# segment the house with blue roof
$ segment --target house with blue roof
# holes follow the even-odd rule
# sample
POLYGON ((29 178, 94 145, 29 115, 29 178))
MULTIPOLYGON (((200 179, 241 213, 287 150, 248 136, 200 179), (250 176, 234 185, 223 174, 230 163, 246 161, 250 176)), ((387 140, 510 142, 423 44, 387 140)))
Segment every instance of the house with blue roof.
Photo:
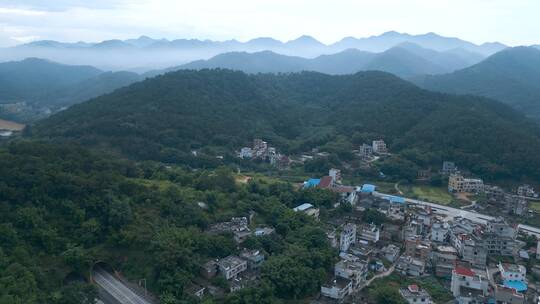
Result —
POLYGON ((305 189, 310 188, 317 187, 320 183, 320 179, 312 178, 311 178, 304 182, 304 187, 305 189))

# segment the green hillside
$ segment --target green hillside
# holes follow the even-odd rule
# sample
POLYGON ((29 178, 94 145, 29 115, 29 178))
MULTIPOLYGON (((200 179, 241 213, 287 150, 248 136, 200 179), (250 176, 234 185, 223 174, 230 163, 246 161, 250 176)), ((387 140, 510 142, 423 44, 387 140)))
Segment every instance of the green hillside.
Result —
POLYGON ((431 90, 451 93, 479 95, 499 100, 513 107, 526 115, 538 120, 540 119, 540 50, 530 47, 517 47, 504 50, 473 66, 448 74, 427 76, 414 78, 413 81, 422 87, 431 90))
POLYGON ((195 162, 190 150, 202 149, 206 155, 228 155, 258 136, 264 138, 286 153, 300 153, 319 146, 347 143, 335 149, 350 149, 365 140, 384 138, 394 152, 404 152, 408 159, 423 165, 439 165, 443 159, 451 158, 489 179, 529 176, 539 177, 538 167, 540 163, 540 141, 538 128, 508 107, 494 101, 478 97, 445 95, 426 91, 396 77, 382 72, 367 72, 343 76, 332 76, 309 72, 277 75, 267 74, 252 75, 226 70, 188 71, 170 73, 126 87, 115 92, 75 106, 35 125, 32 129, 34 136, 74 140, 92 146, 106 147, 138 159, 150 159, 168 162, 195 162))

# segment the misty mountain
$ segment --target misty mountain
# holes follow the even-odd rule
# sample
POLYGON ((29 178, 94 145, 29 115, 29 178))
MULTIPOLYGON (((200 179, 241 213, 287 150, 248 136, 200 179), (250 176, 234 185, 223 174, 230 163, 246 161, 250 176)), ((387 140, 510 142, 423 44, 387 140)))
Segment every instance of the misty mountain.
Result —
POLYGON ((366 70, 378 70, 388 72, 405 78, 419 75, 444 73, 453 71, 469 65, 476 60, 476 56, 457 55, 451 52, 440 52, 429 50, 407 42, 380 53, 373 53, 351 49, 334 54, 322 55, 312 59, 294 56, 281 55, 270 51, 252 53, 242 52, 232 52, 218 55, 207 60, 199 60, 178 67, 166 69, 165 71, 153 71, 144 75, 149 76, 154 76, 163 72, 184 69, 224 68, 243 71, 247 73, 266 73, 312 71, 330 74, 350 74, 366 70))
POLYGON ((111 40, 95 43, 78 42, 74 43, 65 43, 53 41, 38 41, 9 48, 0 49, 0 61, 19 60, 29 57, 37 57, 67 64, 77 65, 84 62, 105 70, 127 70, 143 72, 175 66, 198 60, 208 59, 219 54, 230 52, 258 52, 266 50, 285 55, 312 58, 322 55, 338 53, 350 49, 379 53, 404 43, 412 43, 424 48, 442 52, 462 51, 463 55, 467 52, 483 57, 490 55, 507 47, 499 43, 488 43, 477 45, 457 38, 445 37, 432 33, 420 35, 412 35, 404 33, 388 32, 380 35, 363 38, 346 37, 335 43, 327 45, 310 36, 305 35, 298 38, 284 42, 268 37, 255 38, 245 42, 235 40, 219 41, 192 39, 178 39, 174 40, 158 39, 142 36, 136 39, 118 40, 111 40))
POLYGON ((198 162, 190 152, 194 149, 202 149, 208 153, 225 153, 229 154, 254 138, 263 137, 285 153, 299 153, 324 145, 334 146, 339 137, 345 153, 350 153, 351 146, 360 144, 364 137, 385 139, 395 154, 405 150, 418 156, 423 162, 437 165, 448 156, 485 177, 496 178, 527 175, 539 177, 540 155, 540 130, 521 115, 509 107, 498 102, 475 96, 453 96, 423 90, 390 74, 379 72, 363 72, 352 75, 333 76, 312 72, 285 74, 248 74, 227 70, 182 70, 142 81, 108 94, 74 106, 37 123, 33 128, 34 136, 78 141, 93 146, 108 147, 133 158, 187 163, 198 162))
POLYGON ((91 78, 98 76, 102 71, 90 66, 74 66, 59 64, 45 60, 34 58, 30 58, 17 62, 12 62, 0 63, 0 100, 8 101, 19 99, 39 99, 45 94, 49 93, 91 78))
POLYGON ((499 43, 487 43, 479 45, 453 37, 445 37, 432 33, 417 35, 412 35, 404 33, 399 33, 394 31, 390 31, 377 36, 373 36, 365 38, 361 38, 347 37, 329 46, 336 49, 349 48, 355 48, 375 52, 380 52, 386 50, 399 44, 407 42, 416 44, 424 48, 432 49, 438 51, 446 51, 454 49, 462 49, 485 55, 490 55, 507 47, 499 43))
POLYGON ((477 64, 450 74, 418 77, 411 79, 417 84, 427 89, 444 92, 460 94, 473 94, 493 98, 506 103, 529 116, 540 120, 540 50, 530 47, 517 47, 507 49, 493 55, 477 64))
MULTIPOLYGON (((90 66, 71 66, 35 58, 30 58, 23 61, 0 63, 0 104, 25 102, 32 108, 45 108, 53 110, 76 103, 104 94, 109 93, 120 87, 125 86, 142 79, 140 75, 130 72, 105 72, 90 66)), ((11 118, 22 116, 30 120, 28 113, 15 113, 11 118)))

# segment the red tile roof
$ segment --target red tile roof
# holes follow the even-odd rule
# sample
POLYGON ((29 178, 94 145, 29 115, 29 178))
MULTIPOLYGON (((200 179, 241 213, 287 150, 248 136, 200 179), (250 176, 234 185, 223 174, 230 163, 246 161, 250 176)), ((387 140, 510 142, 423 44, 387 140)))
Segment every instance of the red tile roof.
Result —
POLYGON ((471 269, 463 267, 459 267, 459 266, 454 269, 454 272, 460 275, 467 276, 475 276, 475 273, 471 269))
POLYGON ((408 286, 409 291, 415 293, 419 291, 419 289, 418 285, 414 284, 408 286))
POLYGON ((331 185, 332 181, 332 177, 328 176, 325 176, 320 179, 320 182, 318 186, 321 188, 329 188, 331 185))
POLYGON ((339 186, 332 189, 336 192, 341 193, 351 193, 355 191, 355 189, 354 187, 346 186, 339 186))

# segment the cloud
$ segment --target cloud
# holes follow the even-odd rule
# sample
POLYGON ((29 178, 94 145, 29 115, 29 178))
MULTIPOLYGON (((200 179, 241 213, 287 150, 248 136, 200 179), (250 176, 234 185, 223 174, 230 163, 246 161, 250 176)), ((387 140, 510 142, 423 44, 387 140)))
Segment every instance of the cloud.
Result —
POLYGON ((0 6, 4 7, 33 9, 49 11, 64 11, 76 7, 96 9, 107 9, 119 7, 124 1, 122 0, 89 0, 91 1, 83 0, 54 0, 50 1, 36 0, 0 0, 0 6))
POLYGON ((0 35, 6 37, 35 37, 65 41, 98 41, 117 38, 122 39, 146 35, 158 38, 195 38, 221 40, 234 39, 245 40, 261 36, 270 36, 282 40, 293 39, 306 33, 327 43, 335 42, 345 36, 365 37, 392 30, 414 34, 433 32, 448 36, 455 36, 478 43, 497 40, 511 44, 537 43, 540 39, 540 24, 537 20, 537 13, 540 9, 540 2, 536 0, 508 1, 502 0, 410 0, 406 1, 396 0, 232 0, 225 1, 211 0, 96 0, 92 1, 74 0, 0 0, 0 21, 21 31, 16 35, 6 32, 6 28, 0 28, 0 35))

